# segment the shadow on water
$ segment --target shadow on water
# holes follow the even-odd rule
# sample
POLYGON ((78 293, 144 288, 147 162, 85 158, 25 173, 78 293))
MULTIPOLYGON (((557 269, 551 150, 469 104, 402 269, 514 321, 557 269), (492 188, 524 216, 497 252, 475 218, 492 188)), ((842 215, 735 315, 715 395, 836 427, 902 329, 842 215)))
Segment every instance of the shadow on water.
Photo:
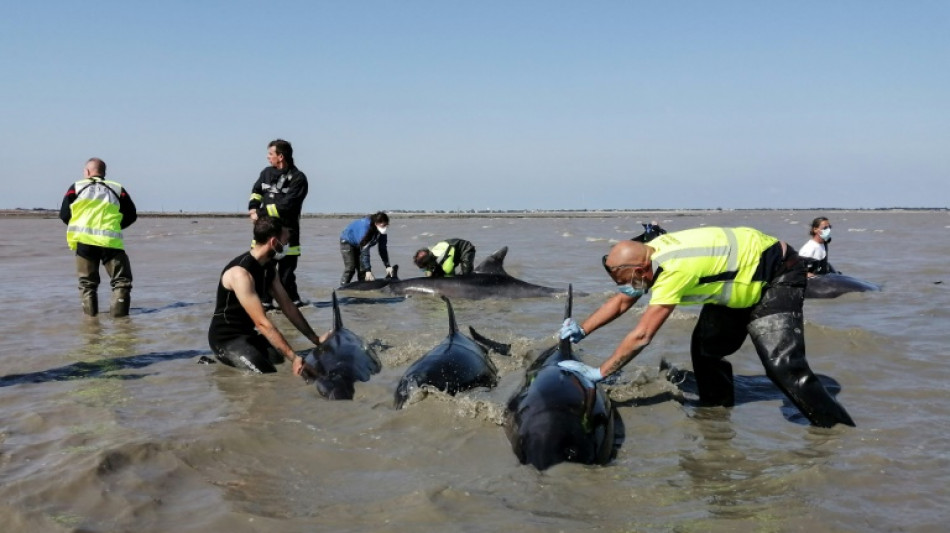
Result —
MULTIPOLYGON (((339 297, 337 302, 341 305, 379 304, 389 304, 401 302, 407 299, 407 296, 398 296, 394 297, 371 297, 367 298, 353 297, 339 297)), ((332 301, 320 301, 310 303, 310 306, 318 308, 332 308, 332 301)))
MULTIPOLYGON (((781 390, 765 375, 748 376, 744 375, 735 375, 734 379, 735 395, 735 405, 741 405, 746 403, 781 400, 783 404, 780 408, 783 416, 786 420, 801 425, 810 425, 809 420, 792 404, 781 390)), ((692 407, 704 407, 699 401, 698 390, 694 373, 690 370, 680 369, 674 366, 666 366, 668 380, 672 383, 685 395, 680 399, 674 395, 670 398, 692 407)), ((825 375, 816 374, 817 378, 833 397, 837 397, 841 390, 841 384, 833 378, 825 375)))
POLYGON ((143 368, 156 363, 202 356, 211 355, 211 351, 191 350, 169 352, 153 352, 144 354, 104 359, 92 362, 79 362, 64 366, 37 372, 0 376, 0 387, 31 383, 41 383, 93 378, 128 380, 141 379, 145 374, 129 374, 109 375, 112 371, 143 368))
POLYGON ((175 302, 165 306, 154 308, 137 308, 133 307, 129 312, 130 315, 149 314, 175 309, 185 308, 198 305, 208 305, 214 303, 211 301, 207 301, 205 302, 175 302))

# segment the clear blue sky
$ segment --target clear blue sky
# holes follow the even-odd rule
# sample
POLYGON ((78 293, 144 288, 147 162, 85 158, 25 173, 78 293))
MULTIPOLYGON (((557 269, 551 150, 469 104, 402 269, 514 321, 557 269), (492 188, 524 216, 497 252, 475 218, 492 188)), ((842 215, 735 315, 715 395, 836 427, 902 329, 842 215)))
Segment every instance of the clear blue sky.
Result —
POLYGON ((253 182, 266 164, 266 144, 276 137, 293 142, 297 164, 311 180, 305 212, 369 212, 381 209, 593 209, 948 206, 950 186, 950 1, 675 1, 667 2, 449 1, 215 2, 45 1, 6 3, 0 16, 0 161, 5 189, 0 208, 56 207, 88 157, 102 157, 109 166, 109 177, 125 184, 141 210, 244 211, 253 182))

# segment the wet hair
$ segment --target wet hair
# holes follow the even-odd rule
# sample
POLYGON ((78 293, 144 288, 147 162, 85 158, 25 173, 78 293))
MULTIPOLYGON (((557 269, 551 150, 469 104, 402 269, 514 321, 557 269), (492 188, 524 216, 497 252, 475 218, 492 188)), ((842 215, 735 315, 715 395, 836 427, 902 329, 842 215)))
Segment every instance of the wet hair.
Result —
POLYGON ((425 248, 416 251, 413 258, 413 261, 416 266, 421 269, 425 269, 433 265, 436 261, 434 255, 429 249, 425 248))
POLYGON ((264 243, 272 237, 280 238, 284 229, 284 225, 279 218, 262 215, 255 221, 253 233, 255 243, 264 243))
POLYGON ((102 160, 98 158, 92 157, 87 162, 87 167, 92 166, 95 175, 97 175, 101 177, 105 177, 106 173, 106 163, 102 160))
POLYGON ((826 217, 817 217, 812 221, 810 230, 809 235, 813 236, 818 233, 818 229, 822 222, 830 220, 826 217))
POLYGON ((292 145, 289 142, 282 139, 277 139, 272 141, 268 144, 268 148, 274 147, 276 153, 283 156, 289 168, 294 168, 293 151, 292 145))

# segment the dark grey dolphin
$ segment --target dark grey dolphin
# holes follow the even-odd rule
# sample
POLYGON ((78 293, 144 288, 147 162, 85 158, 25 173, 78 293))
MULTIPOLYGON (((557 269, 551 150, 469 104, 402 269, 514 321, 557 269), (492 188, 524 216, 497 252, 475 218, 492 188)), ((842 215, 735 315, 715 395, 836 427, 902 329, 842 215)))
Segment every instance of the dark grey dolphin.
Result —
POLYGON ((805 298, 826 299, 835 298, 843 294, 853 292, 881 291, 881 287, 879 285, 861 280, 853 277, 838 273, 828 273, 808 278, 805 293, 805 298))
POLYGON ((487 349, 491 349, 504 355, 509 355, 510 345, 497 343, 482 336, 470 327, 473 338, 469 338, 459 331, 451 301, 442 295, 447 307, 449 323, 449 334, 442 342, 411 365, 402 376, 395 392, 394 401, 395 408, 400 409, 410 396, 413 390, 427 385, 452 395, 478 387, 494 387, 498 382, 497 369, 488 356, 487 349))
MULTIPOLYGON (((612 460, 623 439, 624 430, 622 420, 603 389, 575 373, 557 366, 559 361, 575 359, 570 339, 561 339, 559 343, 543 352, 527 369, 523 386, 509 400, 505 415, 505 430, 515 454, 522 464, 531 464, 541 471, 564 461, 588 464, 605 464, 612 460)), ((571 318, 571 301, 570 288, 564 318, 571 318)))
POLYGON ((384 283, 366 282, 349 283, 338 290, 379 290, 392 294, 403 295, 407 293, 419 293, 448 296, 452 298, 473 299, 498 298, 525 298, 564 295, 565 290, 532 284, 510 276, 504 269, 504 260, 509 248, 503 247, 488 257, 477 266, 472 274, 449 277, 422 277, 403 279, 378 280, 384 283))
POLYGON ((359 291, 382 290, 392 282, 399 281, 398 274, 399 265, 393 265, 393 273, 383 278, 370 281, 355 281, 340 287, 338 290, 352 290, 359 291))
POLYGON ((381 370, 381 364, 373 349, 359 336, 343 326, 336 291, 332 295, 334 322, 333 330, 327 338, 320 346, 316 347, 306 356, 304 375, 315 382, 317 391, 323 396, 331 400, 342 399, 352 399, 354 395, 354 383, 358 381, 365 382, 381 370))

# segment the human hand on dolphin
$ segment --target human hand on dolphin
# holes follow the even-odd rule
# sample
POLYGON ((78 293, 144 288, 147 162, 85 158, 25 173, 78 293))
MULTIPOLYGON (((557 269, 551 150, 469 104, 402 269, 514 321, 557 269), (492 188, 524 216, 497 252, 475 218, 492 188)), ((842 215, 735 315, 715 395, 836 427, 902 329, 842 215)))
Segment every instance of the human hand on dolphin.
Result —
POLYGON ((304 356, 300 354, 297 354, 293 361, 292 368, 294 374, 298 376, 304 377, 306 380, 305 370, 306 366, 305 363, 304 356))
POLYGON ((586 337, 586 333, 580 325, 572 318, 566 318, 563 323, 560 329, 559 334, 560 339, 565 339, 570 338, 571 342, 576 344, 586 337))
POLYGON ((605 379, 598 367, 593 367, 576 360, 565 360, 558 363, 559 367, 576 373, 592 382, 597 382, 605 379))

